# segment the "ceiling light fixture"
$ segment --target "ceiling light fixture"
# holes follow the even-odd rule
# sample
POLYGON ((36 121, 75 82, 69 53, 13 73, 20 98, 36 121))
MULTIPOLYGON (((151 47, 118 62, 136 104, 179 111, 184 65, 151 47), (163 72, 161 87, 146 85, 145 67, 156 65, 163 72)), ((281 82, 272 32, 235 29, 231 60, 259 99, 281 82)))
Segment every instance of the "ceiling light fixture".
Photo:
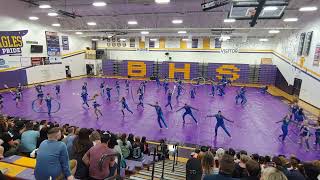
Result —
POLYGON ((58 23, 55 23, 51 25, 55 27, 59 27, 62 26, 58 23))
POLYGON ((264 11, 273 11, 278 10, 278 7, 274 6, 266 6, 265 8, 264 6, 264 11))
POLYGON ((88 22, 87 25, 92 26, 96 26, 97 25, 96 22, 88 22))
POLYGON ((182 24, 183 22, 184 21, 180 19, 179 19, 172 20, 172 23, 175 24, 182 24))
POLYGON ((224 22, 227 23, 232 23, 236 22, 236 19, 224 19, 224 22))
POLYGON ((178 34, 186 34, 188 32, 184 31, 178 31, 178 34))
POLYGON ((185 38, 183 38, 182 41, 189 41, 189 39, 185 38))
POLYGON ((128 24, 131 25, 137 25, 139 23, 136 21, 128 21, 128 24))
POLYGON ((47 16, 55 17, 53 16, 58 16, 58 13, 52 12, 47 14, 49 15, 47 16))
POLYGON ((269 30, 270 35, 271 34, 276 34, 281 32, 278 30, 269 30))
POLYGON ((32 16, 28 18, 30 19, 28 20, 38 20, 39 18, 34 16, 32 16))
POLYGON ((75 34, 80 35, 84 34, 81 32, 76 32, 75 34))
POLYGON ((102 1, 98 1, 100 2, 94 2, 92 5, 96 7, 102 7, 107 5, 108 4, 102 1))
POLYGON ((318 8, 314 6, 310 7, 302 7, 298 10, 302 12, 314 11, 318 10, 318 8))
POLYGON ((263 38, 258 40, 261 42, 265 42, 269 41, 269 39, 263 38))
POLYGON ((126 41, 126 39, 122 38, 121 37, 120 41, 126 41))
POLYGON ((286 18, 282 21, 289 22, 294 22, 298 21, 298 18, 286 18))
POLYGON ((42 4, 38 6, 40 7, 38 8, 45 9, 50 9, 52 7, 48 4, 42 4))
POLYGON ((161 4, 166 4, 170 3, 170 0, 155 0, 156 3, 161 4))
POLYGON ((110 38, 114 37, 111 35, 106 36, 109 38, 110 38))
POLYGON ((153 38, 151 38, 150 41, 157 41, 157 39, 153 38))
POLYGON ((147 31, 141 31, 142 36, 143 35, 146 35, 150 33, 147 31))
POLYGON ((98 41, 100 39, 92 38, 94 39, 90 39, 93 41, 98 41))

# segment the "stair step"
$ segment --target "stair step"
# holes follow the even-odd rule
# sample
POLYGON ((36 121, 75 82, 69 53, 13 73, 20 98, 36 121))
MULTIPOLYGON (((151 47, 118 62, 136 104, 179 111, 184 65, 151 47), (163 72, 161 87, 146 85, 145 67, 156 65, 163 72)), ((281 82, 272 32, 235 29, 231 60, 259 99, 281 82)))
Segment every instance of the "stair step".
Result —
MULTIPOLYGON (((178 171, 172 172, 171 169, 170 170, 166 170, 165 169, 164 174, 172 175, 173 176, 186 177, 186 173, 184 172, 180 172, 178 171)), ((155 172, 162 173, 162 169, 155 169, 155 172)))
MULTIPOLYGON (((187 166, 176 166, 173 168, 178 169, 182 169, 180 170, 184 169, 185 171, 186 167, 187 166)), ((165 168, 170 169, 172 169, 172 165, 165 165, 165 168)), ((161 164, 156 164, 155 167, 162 168, 163 165, 161 164)))
MULTIPOLYGON (((183 173, 183 174, 187 171, 184 169, 176 169, 175 167, 175 172, 179 173, 183 173)), ((166 167, 165 166, 165 170, 164 168, 165 172, 171 172, 172 170, 171 166, 170 168, 166 167)), ((162 170, 162 167, 155 167, 155 170, 162 170)), ((151 168, 150 170, 152 170, 151 168)))
MULTIPOLYGON (((169 180, 185 180, 185 177, 184 177, 169 175, 165 173, 164 175, 164 179, 169 180)), ((138 174, 140 174, 150 176, 152 175, 152 172, 150 171, 139 171, 138 174)), ((161 178, 161 173, 159 172, 155 172, 154 175, 154 177, 161 178)))

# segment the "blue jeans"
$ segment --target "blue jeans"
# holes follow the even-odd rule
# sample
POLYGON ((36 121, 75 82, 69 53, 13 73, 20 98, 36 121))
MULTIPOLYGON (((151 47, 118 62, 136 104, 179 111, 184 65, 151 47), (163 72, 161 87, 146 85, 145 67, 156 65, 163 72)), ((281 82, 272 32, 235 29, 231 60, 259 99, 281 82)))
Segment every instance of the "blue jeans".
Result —
POLYGON ((215 127, 215 136, 217 136, 217 132, 219 127, 221 127, 226 133, 229 137, 231 137, 230 133, 229 133, 224 124, 225 123, 221 124, 217 123, 215 127))

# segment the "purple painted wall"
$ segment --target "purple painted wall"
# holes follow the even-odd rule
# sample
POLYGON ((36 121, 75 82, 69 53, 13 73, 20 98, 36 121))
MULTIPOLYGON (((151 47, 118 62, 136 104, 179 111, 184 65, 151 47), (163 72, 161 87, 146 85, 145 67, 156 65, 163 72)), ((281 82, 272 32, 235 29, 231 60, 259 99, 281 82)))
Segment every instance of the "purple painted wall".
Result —
POLYGON ((10 71, 0 72, 0 89, 4 89, 4 86, 5 84, 9 86, 7 87, 17 87, 18 83, 21 83, 23 85, 27 85, 27 79, 26 70, 24 69, 19 69, 21 70, 10 71))

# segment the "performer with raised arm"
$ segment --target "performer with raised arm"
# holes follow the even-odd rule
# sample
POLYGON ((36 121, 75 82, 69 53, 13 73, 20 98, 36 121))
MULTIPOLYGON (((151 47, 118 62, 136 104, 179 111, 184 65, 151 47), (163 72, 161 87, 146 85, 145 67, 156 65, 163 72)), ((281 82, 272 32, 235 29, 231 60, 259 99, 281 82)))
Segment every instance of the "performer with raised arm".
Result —
POLYGON ((185 105, 176 111, 177 112, 178 112, 183 109, 185 109, 185 112, 182 117, 183 119, 183 125, 185 122, 185 117, 186 115, 190 115, 196 123, 198 126, 198 122, 194 116, 192 112, 192 109, 198 111, 199 111, 199 110, 187 104, 185 104, 185 105))
POLYGON ((166 128, 167 130, 168 128, 166 123, 165 122, 165 118, 164 120, 163 113, 161 107, 160 107, 158 102, 154 103, 156 104, 147 104, 155 108, 157 115, 157 117, 158 123, 161 129, 162 129, 162 125, 160 121, 161 120, 166 128))
POLYGON ((231 123, 235 122, 228 119, 223 116, 220 110, 219 109, 218 114, 213 115, 209 115, 206 117, 215 117, 217 121, 215 128, 215 137, 217 137, 217 132, 219 127, 221 127, 226 133, 229 137, 231 137, 230 133, 228 131, 225 126, 224 121, 225 120, 231 122, 231 123))

